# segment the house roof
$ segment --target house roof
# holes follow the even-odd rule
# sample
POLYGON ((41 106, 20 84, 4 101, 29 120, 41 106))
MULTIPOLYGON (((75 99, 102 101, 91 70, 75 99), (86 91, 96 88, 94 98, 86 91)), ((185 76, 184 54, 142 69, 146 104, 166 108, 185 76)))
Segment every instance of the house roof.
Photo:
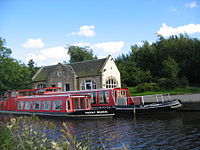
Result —
MULTIPOLYGON (((94 76, 99 75, 99 73, 105 62, 106 62, 107 58, 103 58, 105 59, 98 59, 86 61, 78 62, 64 65, 65 67, 70 69, 70 70, 72 69, 68 67, 70 66, 72 67, 74 71, 78 78, 79 77, 94 76)), ((53 65, 51 66, 45 66, 41 68, 38 71, 34 76, 32 79, 33 82, 41 81, 45 81, 48 77, 49 73, 52 72, 57 65, 53 65)))
POLYGON ((37 73, 36 73, 32 79, 32 81, 45 81, 47 78, 49 74, 52 70, 55 66, 56 68, 56 65, 53 65, 49 66, 45 66, 39 69, 37 73))
POLYGON ((74 70, 74 71, 78 77, 92 76, 99 75, 99 73, 106 60, 106 58, 102 59, 99 59, 86 61, 73 63, 69 64, 74 70))

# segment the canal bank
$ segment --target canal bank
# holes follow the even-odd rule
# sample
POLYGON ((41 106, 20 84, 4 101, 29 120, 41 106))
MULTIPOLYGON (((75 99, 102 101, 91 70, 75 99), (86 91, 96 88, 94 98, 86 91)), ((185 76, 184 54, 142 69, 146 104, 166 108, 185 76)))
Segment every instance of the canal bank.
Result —
POLYGON ((196 94, 191 94, 175 95, 170 96, 173 98, 180 99, 182 103, 183 107, 182 110, 185 111, 200 111, 200 93, 194 93, 196 94))

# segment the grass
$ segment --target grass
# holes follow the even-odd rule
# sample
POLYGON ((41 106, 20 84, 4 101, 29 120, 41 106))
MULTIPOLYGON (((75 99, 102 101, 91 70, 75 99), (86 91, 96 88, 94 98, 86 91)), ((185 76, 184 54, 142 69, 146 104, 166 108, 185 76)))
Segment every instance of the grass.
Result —
POLYGON ((135 91, 135 87, 129 87, 130 94, 133 96, 147 95, 162 94, 168 93, 172 95, 184 94, 195 93, 200 93, 200 88, 198 87, 188 87, 182 88, 168 89, 164 90, 152 91, 147 91, 140 93, 136 93, 135 91))

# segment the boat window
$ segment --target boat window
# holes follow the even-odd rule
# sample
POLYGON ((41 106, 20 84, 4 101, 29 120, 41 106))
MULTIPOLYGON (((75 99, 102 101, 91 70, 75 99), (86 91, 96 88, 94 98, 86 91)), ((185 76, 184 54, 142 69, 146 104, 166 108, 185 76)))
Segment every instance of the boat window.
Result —
POLYGON ((31 103, 33 102, 29 101, 26 101, 25 104, 25 110, 30 110, 31 108, 31 103))
POLYGON ((127 91, 125 90, 116 90, 115 93, 115 100, 117 105, 127 105, 127 99, 128 101, 127 96, 127 91))
POLYGON ((34 110, 39 110, 40 108, 40 101, 34 101, 34 110))
POLYGON ((108 104, 109 100, 109 96, 108 91, 100 91, 102 92, 98 92, 99 99, 99 103, 102 104, 108 104))
MULTIPOLYGON (((85 98, 77 98, 73 99, 74 101, 74 109, 84 109, 88 106, 85 106, 85 98)), ((88 105, 88 104, 87 103, 87 105, 88 105)))
POLYGON ((61 110, 62 108, 62 101, 60 100, 56 100, 58 101, 53 101, 53 110, 61 110))
POLYGON ((67 100, 67 107, 66 107, 69 111, 71 109, 70 104, 70 100, 67 100))
POLYGON ((42 109, 45 110, 50 110, 50 101, 43 101, 42 104, 42 109))
POLYGON ((80 109, 85 109, 85 99, 84 98, 80 98, 80 109))
POLYGON ((88 99, 86 99, 86 108, 90 108, 90 104, 89 106, 90 103, 90 100, 88 99))
POLYGON ((96 104, 96 98, 97 98, 96 94, 97 96, 96 92, 90 92, 86 94, 92 95, 91 96, 91 102, 92 104, 96 104))
POLYGON ((74 100, 74 107, 75 109, 79 109, 79 100, 80 99, 76 98, 74 100))
POLYGON ((23 109, 24 102, 23 101, 19 101, 18 104, 18 109, 23 109))

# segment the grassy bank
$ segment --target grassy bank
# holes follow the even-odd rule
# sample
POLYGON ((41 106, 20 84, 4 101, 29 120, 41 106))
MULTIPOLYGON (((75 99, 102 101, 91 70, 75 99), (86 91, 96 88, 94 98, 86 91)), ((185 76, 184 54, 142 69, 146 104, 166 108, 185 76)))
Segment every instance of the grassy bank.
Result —
POLYGON ((134 87, 128 87, 131 94, 131 95, 135 96, 144 95, 148 95, 161 94, 168 93, 172 95, 184 94, 193 93, 200 93, 200 88, 198 87, 192 87, 180 88, 172 89, 160 90, 152 91, 138 92, 140 93, 136 92, 136 88, 134 87))

